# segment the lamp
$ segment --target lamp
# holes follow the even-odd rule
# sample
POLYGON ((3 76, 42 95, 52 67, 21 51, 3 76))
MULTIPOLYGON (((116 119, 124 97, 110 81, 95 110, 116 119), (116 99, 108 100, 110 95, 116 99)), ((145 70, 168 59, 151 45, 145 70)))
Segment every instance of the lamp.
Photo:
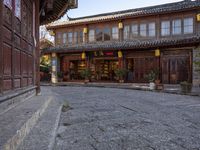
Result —
POLYGON ((87 34, 88 30, 86 27, 84 28, 83 29, 83 33, 86 34, 87 34))
POLYGON ((121 22, 119 22, 118 27, 119 29, 123 29, 123 23, 121 22))
POLYGON ((156 49, 155 52, 155 56, 158 57, 160 56, 160 49, 156 49))
POLYGON ((122 58, 123 56, 122 51, 120 49, 118 52, 118 58, 122 58))
POLYGON ((197 21, 200 21, 200 14, 197 14, 197 21))
POLYGON ((81 55, 81 57, 83 60, 86 59, 86 53, 84 51, 81 55))

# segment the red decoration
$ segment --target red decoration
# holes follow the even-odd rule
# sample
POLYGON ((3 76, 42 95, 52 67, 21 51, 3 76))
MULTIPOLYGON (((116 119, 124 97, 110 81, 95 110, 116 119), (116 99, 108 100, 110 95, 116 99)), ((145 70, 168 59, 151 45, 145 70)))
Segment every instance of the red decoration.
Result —
POLYGON ((105 55, 109 56, 113 56, 115 54, 112 52, 105 52, 105 55))

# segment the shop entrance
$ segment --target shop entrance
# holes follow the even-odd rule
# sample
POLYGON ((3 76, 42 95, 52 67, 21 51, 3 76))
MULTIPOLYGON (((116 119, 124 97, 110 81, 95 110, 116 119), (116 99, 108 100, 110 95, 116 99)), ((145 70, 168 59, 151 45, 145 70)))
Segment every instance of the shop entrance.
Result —
POLYGON ((190 60, 188 56, 182 56, 177 57, 173 56, 174 57, 167 57, 163 58, 162 63, 162 77, 163 83, 168 84, 178 84, 183 81, 191 81, 190 78, 190 60))
POLYGON ((75 61, 70 61, 69 68, 69 74, 70 80, 82 80, 83 78, 81 76, 81 72, 86 69, 86 65, 85 61, 79 60, 73 60, 75 61))
POLYGON ((118 67, 118 60, 104 60, 100 59, 102 60, 96 60, 95 63, 95 68, 96 80, 99 81, 115 81, 117 80, 116 76, 114 72, 118 67))
POLYGON ((146 75, 152 70, 158 69, 159 67, 159 59, 153 56, 148 56, 144 57, 141 57, 129 58, 126 60, 128 73, 127 76, 127 81, 129 82, 140 83, 144 83, 148 82, 146 78, 146 75))

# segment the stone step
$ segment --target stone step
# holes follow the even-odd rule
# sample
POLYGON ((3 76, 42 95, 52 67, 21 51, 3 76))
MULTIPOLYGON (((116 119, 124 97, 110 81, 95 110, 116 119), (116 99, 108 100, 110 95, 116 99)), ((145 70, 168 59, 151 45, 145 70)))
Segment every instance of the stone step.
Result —
POLYGON ((0 149, 3 150, 15 150, 25 138, 33 128, 36 124, 39 119, 44 113, 46 109, 47 109, 53 98, 50 96, 35 96, 31 98, 4 113, 0 114, 0 149))
POLYGON ((21 145, 18 148, 18 150, 53 150, 54 142, 55 142, 56 132, 59 123, 61 111, 61 103, 60 103, 54 98, 47 109, 46 110, 42 117, 39 119, 37 123, 31 131, 29 135, 25 138, 21 145))

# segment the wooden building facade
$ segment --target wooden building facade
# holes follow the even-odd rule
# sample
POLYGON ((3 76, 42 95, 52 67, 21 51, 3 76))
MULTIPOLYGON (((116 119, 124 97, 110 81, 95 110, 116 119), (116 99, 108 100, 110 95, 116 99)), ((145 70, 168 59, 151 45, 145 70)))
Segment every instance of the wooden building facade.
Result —
POLYGON ((68 9, 73 8, 77 6, 77 0, 71 1, 70 5, 69 2, 65 0, 56 1, 52 0, 1 0, 0 3, 0 103, 5 100, 5 96, 9 97, 9 95, 19 95, 28 91, 37 89, 39 93, 39 60, 40 56, 39 49, 39 27, 41 24, 45 24, 55 20, 62 16, 68 9))
MULTIPOLYGON (((159 74, 159 77, 164 84, 177 84, 183 81, 187 81, 191 82, 198 78, 193 76, 194 72, 193 67, 194 52, 198 51, 198 48, 200 40, 200 1, 198 0, 194 1, 186 0, 185 1, 149 7, 122 11, 97 15, 79 18, 69 18, 69 20, 61 23, 54 23, 47 26, 48 30, 55 34, 55 47, 49 48, 43 51, 44 54, 51 54, 53 58, 53 63, 54 71, 60 71, 64 73, 64 80, 69 81, 82 79, 80 73, 86 68, 90 68, 92 72, 92 81, 116 81, 117 78, 114 72, 117 68, 123 68, 127 70, 127 74, 125 78, 126 82, 133 82, 140 83, 147 82, 145 76, 152 70, 158 70, 159 74)), ((55 73, 53 77, 57 77, 55 73)))

